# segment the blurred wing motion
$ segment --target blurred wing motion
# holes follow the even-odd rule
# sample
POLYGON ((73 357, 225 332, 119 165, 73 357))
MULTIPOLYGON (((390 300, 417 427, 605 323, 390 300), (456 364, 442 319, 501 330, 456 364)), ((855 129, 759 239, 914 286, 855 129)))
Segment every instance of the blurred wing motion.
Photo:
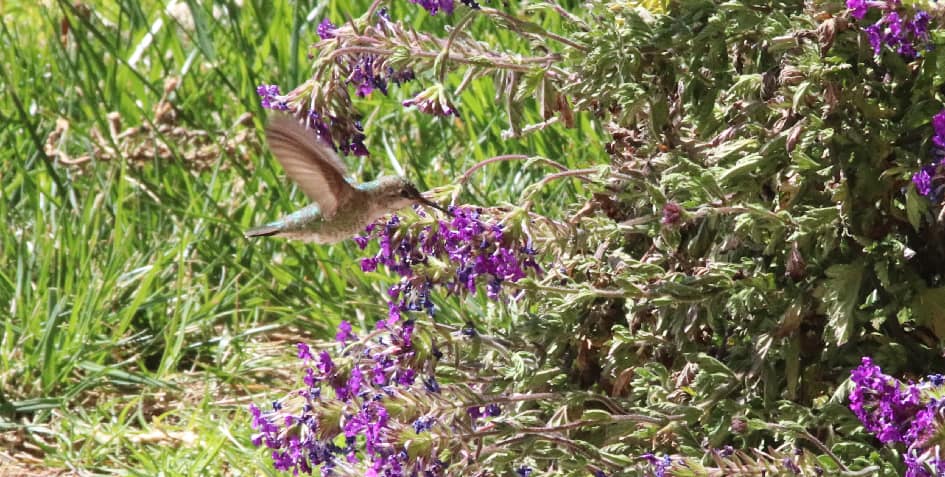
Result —
POLYGON ((335 152, 327 145, 317 138, 313 131, 307 129, 294 118, 286 115, 280 115, 273 118, 266 130, 269 147, 288 175, 303 191, 310 200, 316 203, 323 217, 329 218, 334 215, 339 204, 345 202, 354 190, 345 178, 347 174, 346 168, 335 152))

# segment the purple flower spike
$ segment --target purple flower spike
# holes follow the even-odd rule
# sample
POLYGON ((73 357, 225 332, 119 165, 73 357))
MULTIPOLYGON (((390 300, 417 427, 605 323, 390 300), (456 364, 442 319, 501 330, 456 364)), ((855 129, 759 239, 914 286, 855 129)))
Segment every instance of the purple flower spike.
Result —
POLYGON ((335 31, 337 28, 328 18, 324 18, 318 26, 316 32, 320 39, 325 40, 330 39, 335 37, 335 31))
POLYGON ((939 419, 944 401, 939 400, 926 383, 939 380, 938 375, 931 375, 919 384, 905 383, 885 374, 867 357, 862 357, 862 364, 850 373, 855 388, 850 393, 850 407, 867 430, 874 434, 883 443, 903 443, 908 450, 904 455, 907 476, 922 476, 943 475, 945 464, 940 458, 934 436, 941 432, 942 424, 939 419))
POLYGON ((441 220, 432 226, 428 225, 419 230, 400 224, 400 219, 395 215, 383 226, 374 228, 368 233, 378 239, 379 251, 375 256, 362 259, 362 270, 373 271, 380 265, 402 277, 400 283, 389 288, 389 316, 384 326, 395 324, 404 312, 425 311, 430 317, 434 315, 436 307, 432 299, 433 288, 441 285, 451 294, 475 293, 480 286, 491 300, 499 300, 506 283, 512 283, 526 277, 529 270, 539 275, 543 270, 534 259, 537 253, 533 243, 526 237, 510 234, 503 225, 485 221, 480 209, 452 207, 450 221, 441 220), (432 263, 442 264, 432 276, 426 267, 432 263))
MULTIPOLYGON (((395 410, 404 410, 403 396, 419 393, 441 393, 448 399, 456 398, 449 388, 441 388, 436 379, 434 358, 413 348, 411 341, 418 331, 416 323, 408 320, 398 324, 390 324, 369 336, 349 344, 343 349, 337 367, 328 351, 319 352, 313 366, 304 368, 306 389, 292 391, 263 409, 254 404, 248 408, 254 435, 250 438, 253 445, 269 447, 274 469, 297 475, 331 475, 340 468, 361 470, 358 475, 400 477, 410 475, 441 476, 448 463, 440 460, 437 447, 411 447, 409 453, 400 439, 408 436, 402 432, 411 429, 414 435, 424 435, 423 441, 434 443, 442 437, 438 432, 439 421, 443 419, 443 430, 451 429, 453 418, 432 413, 410 418, 395 410), (419 371, 424 373, 423 383, 414 382, 419 371), (335 392, 323 395, 322 388, 328 386, 335 392)), ((354 339, 350 324, 342 322, 339 327, 339 341, 354 339)), ((303 344, 296 347, 307 356, 312 355, 312 350, 303 344)), ((494 415, 490 405, 485 412, 494 415)))
POLYGON ((902 8, 900 1, 858 0, 847 0, 847 5, 853 17, 858 20, 863 20, 867 14, 870 8, 877 8, 882 11, 883 15, 878 21, 863 28, 875 55, 879 55, 882 50, 883 46, 887 46, 908 60, 914 60, 920 56, 920 50, 931 48, 929 29, 931 18, 928 12, 921 10, 910 11, 902 8))

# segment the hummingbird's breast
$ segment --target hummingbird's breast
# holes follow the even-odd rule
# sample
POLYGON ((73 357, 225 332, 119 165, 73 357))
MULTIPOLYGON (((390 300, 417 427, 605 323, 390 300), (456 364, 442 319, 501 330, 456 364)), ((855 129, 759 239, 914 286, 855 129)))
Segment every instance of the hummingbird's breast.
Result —
POLYGON ((370 200, 369 194, 356 189, 345 202, 340 203, 332 216, 326 217, 321 211, 317 204, 311 204, 306 207, 284 217, 271 225, 279 227, 280 231, 279 235, 288 238, 320 243, 335 243, 351 237, 362 231, 367 225, 381 215, 374 212, 375 207, 370 200))

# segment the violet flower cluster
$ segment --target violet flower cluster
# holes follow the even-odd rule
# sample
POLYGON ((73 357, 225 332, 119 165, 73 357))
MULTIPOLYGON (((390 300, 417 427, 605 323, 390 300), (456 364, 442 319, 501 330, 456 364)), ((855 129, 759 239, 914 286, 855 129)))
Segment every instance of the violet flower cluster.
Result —
POLYGON ((945 166, 945 108, 932 118, 932 123, 934 134, 932 138, 933 146, 933 162, 924 166, 912 176, 912 181, 918 192, 922 195, 933 199, 940 198, 943 188, 943 184, 935 185, 935 179, 940 167, 945 166))
MULTIPOLYGON (((278 85, 260 85, 257 89, 263 108, 284 111, 291 111, 307 120, 308 126, 325 142, 341 153, 365 157, 369 153, 364 143, 365 137, 359 116, 351 105, 351 98, 347 87, 352 87, 358 97, 366 97, 376 90, 387 96, 390 83, 398 85, 414 79, 414 71, 407 69, 396 69, 388 65, 385 58, 364 52, 339 56, 332 65, 336 68, 336 74, 327 81, 316 83, 309 81, 287 94, 281 94, 278 85)), ((344 36, 341 29, 325 18, 315 30, 323 43, 344 36)), ((391 20, 383 10, 378 13, 378 28, 387 32, 390 28, 391 20)), ((343 31, 350 37, 351 29, 347 28, 343 31)))
POLYGON ((651 467, 652 475, 655 477, 665 477, 667 474, 667 470, 671 470, 673 463, 672 458, 668 455, 664 455, 660 458, 651 453, 646 453, 640 457, 647 461, 651 467))
POLYGON ((526 277, 528 272, 541 273, 542 269, 535 260, 536 251, 524 234, 508 234, 504 225, 486 220, 482 209, 463 207, 450 207, 451 220, 436 221, 419 229, 403 226, 396 215, 382 225, 370 225, 366 231, 367 235, 354 238, 360 248, 364 249, 371 237, 377 238, 380 248, 376 255, 363 259, 360 264, 363 271, 373 271, 381 264, 400 276, 402 281, 389 288, 389 323, 397 322, 403 312, 424 310, 432 317, 435 309, 430 293, 437 284, 453 294, 475 293, 479 285, 484 284, 487 297, 497 299, 504 283, 517 281, 526 277))
MULTIPOLYGON (((347 83, 353 85, 358 97, 368 97, 375 89, 387 96, 389 83, 393 83, 399 86, 416 78, 412 70, 396 70, 392 67, 383 65, 385 59, 371 54, 346 55, 348 72, 347 83)), ((318 26, 317 33, 322 40, 334 39, 339 29, 326 18, 318 26)), ((378 14, 379 22, 378 26, 382 28, 391 21, 386 10, 382 9, 378 14)))
MULTIPOLYGON (((440 10, 449 15, 453 13, 455 5, 454 0, 410 0, 411 3, 414 3, 419 5, 428 11, 432 15, 436 15, 440 10)), ((461 0, 462 3, 471 8, 475 9, 479 9, 480 5, 474 0, 461 0)))
POLYGON ((907 447, 904 457, 908 477, 930 477, 934 475, 945 475, 945 434, 937 414, 945 410, 945 401, 940 397, 945 390, 945 376, 933 375, 917 383, 904 383, 883 373, 868 357, 863 357, 861 365, 852 371, 853 389, 850 394, 850 408, 869 432, 873 433, 883 444, 902 443, 907 447))
POLYGON ((369 154, 364 142, 365 136, 359 119, 324 113, 309 109, 307 103, 302 97, 302 92, 297 90, 284 95, 280 93, 279 85, 259 85, 257 90, 262 108, 280 111, 296 111, 296 115, 304 115, 308 126, 323 141, 335 150, 345 154, 352 154, 358 156, 365 156, 369 154))
POLYGON ((381 328, 363 338, 356 336, 348 323, 342 321, 336 339, 342 351, 333 355, 327 351, 315 352, 305 343, 297 343, 297 354, 304 368, 304 388, 292 392, 263 409, 251 404, 252 427, 257 433, 251 438, 254 445, 269 448, 274 469, 299 474, 311 474, 318 468, 322 475, 355 475, 396 477, 414 475, 434 477, 445 474, 452 452, 444 452, 450 438, 457 432, 470 432, 478 418, 499 416, 502 411, 497 403, 463 409, 462 401, 442 388, 435 378, 434 369, 442 354, 432 343, 432 336, 417 332, 414 322, 406 321, 389 326, 383 323, 381 328))
POLYGON ((909 12, 902 8, 900 0, 847 0, 847 6, 851 11, 851 15, 858 20, 863 20, 871 10, 875 8, 882 12, 880 19, 864 28, 875 54, 879 54, 883 46, 887 46, 906 58, 914 59, 920 56, 920 50, 931 48, 929 29, 931 18, 928 12, 919 9, 909 12))

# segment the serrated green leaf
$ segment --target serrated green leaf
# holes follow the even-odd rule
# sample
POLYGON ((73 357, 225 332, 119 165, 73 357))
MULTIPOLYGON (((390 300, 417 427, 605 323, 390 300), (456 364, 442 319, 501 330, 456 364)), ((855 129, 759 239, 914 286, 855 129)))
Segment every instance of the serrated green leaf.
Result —
POLYGON ((914 230, 918 231, 921 225, 921 219, 923 214, 927 208, 927 200, 920 196, 914 186, 906 187, 906 209, 907 217, 914 230))
POLYGON ((912 309, 918 323, 931 328, 939 340, 945 340, 945 287, 937 288, 926 288, 918 292, 911 303, 912 309))
POLYGON ((828 315, 827 333, 832 333, 832 344, 840 346, 845 343, 851 336, 856 316, 856 311, 860 304, 860 292, 867 267, 865 261, 854 264, 844 264, 831 266, 826 271, 827 278, 822 285, 822 300, 826 307, 828 315))

